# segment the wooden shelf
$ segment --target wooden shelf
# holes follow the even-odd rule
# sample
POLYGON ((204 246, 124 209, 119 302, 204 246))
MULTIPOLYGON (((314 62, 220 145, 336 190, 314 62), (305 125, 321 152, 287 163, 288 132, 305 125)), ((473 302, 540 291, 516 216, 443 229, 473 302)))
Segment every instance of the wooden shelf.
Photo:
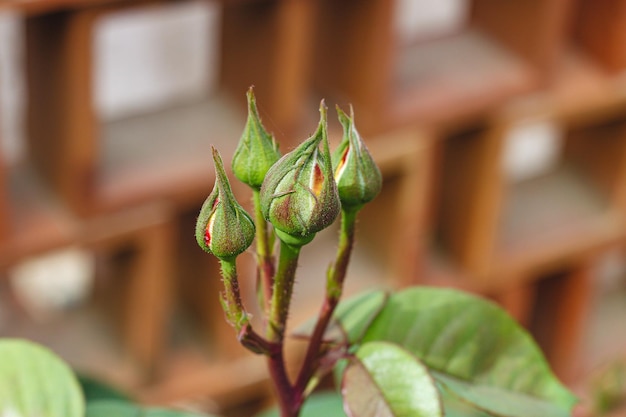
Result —
MULTIPOLYGON (((504 304, 515 316, 544 335, 560 370, 568 366, 557 358, 571 340, 588 302, 582 295, 591 286, 591 266, 598 253, 623 242, 626 236, 626 58, 625 48, 626 0, 509 0, 466 0, 468 14, 456 29, 430 37, 402 38, 395 19, 399 0, 212 0, 219 5, 219 65, 217 86, 202 99, 119 120, 104 120, 95 109, 94 35, 97 25, 114 13, 164 6, 170 0, 0 0, 0 10, 13 10, 24 15, 27 98, 27 153, 24 165, 0 168, 0 267, 2 271, 28 257, 74 245, 101 255, 120 288, 118 305, 110 311, 96 311, 89 305, 43 327, 30 324, 19 330, 65 353, 74 365, 90 365, 87 350, 95 359, 93 371, 130 388, 148 403, 203 398, 222 409, 249 397, 268 394, 267 376, 262 358, 247 356, 224 321, 217 295, 221 288, 217 262, 198 248, 191 234, 200 205, 213 186, 212 145, 220 149, 227 167, 245 125, 245 89, 254 84, 261 114, 268 129, 275 132, 285 153, 315 128, 319 99, 325 95, 328 106, 354 104, 358 127, 385 177, 383 194, 362 211, 357 248, 347 281, 347 294, 374 287, 401 287, 418 283, 453 286, 483 294, 504 304), (508 132, 522 124, 544 121, 561 129, 565 141, 553 170, 520 182, 508 177, 502 163, 508 132), (104 317, 122 315, 119 335, 104 317), (543 313, 556 317, 541 328, 535 321, 543 313), (560 295, 561 289, 573 297, 571 303, 560 295), (571 314, 577 324, 564 326, 571 314)), ((322 295, 326 265, 334 257, 336 230, 333 226, 303 251, 301 274, 296 287, 294 322, 315 314, 322 295)), ((255 304, 253 256, 239 257, 243 297, 257 320, 263 320, 255 304)), ((249 205, 249 190, 234 181, 235 192, 244 206, 249 205)), ((290 358, 297 362, 302 349, 296 342, 289 344, 290 358)), ((330 136, 334 145, 339 141, 338 124, 333 119, 330 136)))
POLYGON ((0 246, 0 266, 4 267, 26 256, 72 243, 76 238, 78 226, 72 216, 67 213, 57 199, 53 196, 30 166, 24 164, 7 170, 6 192, 7 196, 7 207, 6 216, 7 227, 5 239, 0 246))
POLYGON ((538 244, 554 245, 549 241, 562 239, 567 240, 589 233, 598 219, 603 217, 609 209, 608 202, 599 192, 587 184, 585 178, 570 167, 562 166, 553 172, 512 186, 506 195, 497 246, 503 252, 523 251, 538 244))
MULTIPOLYGON (((133 358, 143 377, 153 369, 162 344, 163 321, 168 309, 169 298, 167 294, 171 277, 171 246, 173 242, 170 222, 171 210, 168 204, 152 203, 117 212, 111 215, 95 217, 87 220, 77 218, 66 210, 49 192, 26 165, 9 171, 12 180, 8 221, 11 227, 0 248, 0 267, 3 273, 24 260, 56 250, 72 247, 79 247, 105 257, 107 263, 113 263, 111 257, 120 251, 131 250, 131 255, 124 269, 117 272, 125 278, 118 295, 113 298, 116 310, 121 318, 119 344, 124 346, 125 354, 133 358), (138 296, 142 302, 134 301, 138 296)), ((22 330, 36 335, 40 327, 28 325, 22 330)), ((66 318, 81 328, 89 327, 81 320, 66 318)), ((41 331, 41 336, 55 336, 54 332, 41 331)), ((72 359, 81 357, 71 354, 72 359)), ((89 308, 85 315, 91 315, 89 308)))
POLYGON ((397 38, 395 23, 396 2, 379 0, 360 1, 358 7, 350 1, 338 2, 327 0, 320 2, 321 11, 315 61, 325 63, 314 75, 317 88, 341 101, 351 100, 360 114, 366 114, 364 132, 379 132, 411 122, 432 123, 447 123, 472 118, 503 103, 510 98, 530 91, 544 85, 549 78, 557 57, 558 46, 564 35, 566 8, 565 2, 514 1, 503 3, 487 0, 469 1, 470 12, 463 29, 437 39, 418 39, 405 48, 397 38), (531 34, 528 29, 531 25, 534 29, 531 34))
POLYGON ((143 378, 142 370, 138 363, 129 356, 112 324, 103 313, 92 306, 87 305, 61 313, 40 322, 28 319, 22 312, 16 311, 10 313, 10 320, 9 324, 0 329, 3 337, 22 338, 45 345, 60 356, 79 372, 89 375, 96 375, 103 380, 126 389, 130 389, 142 384, 143 378))
POLYGON ((182 204, 196 203, 211 190, 210 147, 212 143, 220 147, 226 160, 232 155, 245 124, 245 91, 251 84, 258 84, 257 95, 263 113, 267 113, 273 125, 288 137, 299 114, 304 74, 300 72, 306 60, 301 56, 307 52, 296 42, 294 36, 307 36, 306 24, 298 25, 298 19, 305 22, 310 2, 228 2, 223 6, 220 38, 221 48, 218 90, 203 101, 114 122, 101 121, 94 108, 94 50, 92 38, 99 19, 113 12, 140 8, 146 4, 128 2, 79 8, 63 13, 28 16, 26 20, 27 60, 28 83, 31 87, 28 114, 30 156, 37 168, 71 209, 82 216, 109 212, 155 199, 169 198, 182 204), (282 65, 293 58, 294 66, 282 65), (253 66, 249 61, 260 53, 253 66))
MULTIPOLYGON (((21 13, 29 16, 40 15, 64 12, 92 7, 98 7, 102 6, 123 8, 137 4, 157 4, 162 2, 159 0, 0 0, 0 10, 8 10, 21 13)), ((242 4, 259 2, 264 0, 216 0, 226 4, 242 4)))
POLYGON ((442 39, 417 44, 408 48, 400 54, 395 70, 390 102, 389 118, 392 125, 405 124, 409 121, 428 123, 439 123, 465 119, 490 109, 509 98, 531 91, 539 85, 539 74, 533 67, 480 30, 469 29, 442 39))
POLYGON ((576 42, 605 69, 613 73, 618 73, 626 68, 626 53, 623 46, 626 39, 623 29, 626 18, 626 2, 622 0, 611 0, 598 3, 591 0, 583 0, 579 2, 574 21, 574 37, 576 42))
POLYGON ((143 116, 102 124, 100 141, 102 145, 100 152, 98 198, 107 211, 154 198, 168 198, 175 201, 190 201, 195 203, 207 195, 212 188, 214 180, 214 170, 211 157, 211 146, 217 147, 226 162, 232 157, 245 123, 245 115, 238 105, 222 94, 200 103, 175 108, 143 116))
POLYGON ((621 216, 611 207, 610 202, 583 174, 568 166, 561 166, 552 173, 514 185, 506 193, 495 247, 496 251, 494 258, 498 260, 494 270, 503 277, 532 275, 543 269, 573 261, 582 253, 601 248, 618 241, 624 233, 624 226, 621 216))

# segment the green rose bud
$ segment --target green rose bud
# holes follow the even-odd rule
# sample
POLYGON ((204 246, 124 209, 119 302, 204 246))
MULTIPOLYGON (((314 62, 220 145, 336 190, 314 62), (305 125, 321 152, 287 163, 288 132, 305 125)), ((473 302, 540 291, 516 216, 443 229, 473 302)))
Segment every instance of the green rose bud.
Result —
POLYGON ((252 86, 247 92, 248 110, 248 115, 247 122, 232 161, 232 169, 234 174, 239 180, 253 188, 258 190, 261 186, 265 176, 270 167, 280 158, 280 154, 278 146, 273 137, 265 129, 262 124, 257 110, 255 97, 252 86))
POLYGON ((286 243, 300 246, 309 242, 317 232, 331 225, 340 212, 340 204, 334 179, 327 135, 327 117, 326 108, 322 100, 320 108, 321 118, 316 132, 294 150, 281 158, 268 172, 260 192, 261 205, 264 217, 273 224, 278 237, 286 243), (321 142, 323 145, 322 150, 318 149, 321 142))
POLYGON ((338 117, 344 129, 343 140, 332 156, 334 175, 342 205, 346 208, 353 207, 357 208, 374 199, 379 193, 382 187, 382 177, 381 173, 355 127, 352 107, 350 118, 337 106, 338 117))
POLYGON ((247 249, 251 244, 255 235, 255 227, 251 218, 235 199, 233 194, 218 151, 213 147, 213 158, 215 162, 216 178, 216 183, 213 190, 202 206, 196 225, 196 238, 200 247, 204 250, 223 260, 233 258, 247 249))

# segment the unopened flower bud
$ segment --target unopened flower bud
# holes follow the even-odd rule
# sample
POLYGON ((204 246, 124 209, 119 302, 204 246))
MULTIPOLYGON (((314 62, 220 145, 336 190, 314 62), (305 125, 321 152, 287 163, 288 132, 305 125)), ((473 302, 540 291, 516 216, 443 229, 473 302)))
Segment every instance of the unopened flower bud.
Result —
POLYGON ((316 132, 308 139, 291 152, 284 156, 269 170, 262 186, 260 195, 262 211, 266 219, 272 223, 279 238, 289 244, 300 245, 308 243, 316 233, 332 224, 340 210, 340 204, 334 179, 327 135, 327 124, 326 107, 322 101, 320 108, 321 118, 316 132), (322 149, 318 148, 322 143, 322 149))
POLYGON ((353 207, 357 208, 374 199, 379 193, 382 187, 382 177, 381 173, 355 127, 353 111, 350 118, 337 106, 338 117, 343 127, 344 133, 342 142, 332 155, 334 174, 342 206, 346 208, 353 207))
POLYGON ((234 174, 239 180, 253 188, 258 190, 261 186, 265 176, 270 167, 280 158, 280 154, 278 146, 273 137, 266 131, 261 122, 256 105, 256 101, 252 87, 247 91, 248 112, 248 116, 246 124, 239 143, 232 160, 232 169, 234 174))
POLYGON ((196 239, 201 248, 221 259, 230 259, 245 251, 251 244, 255 235, 255 227, 251 218, 235 199, 233 194, 218 151, 213 148, 213 158, 215 162, 216 182, 213 190, 202 206, 196 225, 196 239))

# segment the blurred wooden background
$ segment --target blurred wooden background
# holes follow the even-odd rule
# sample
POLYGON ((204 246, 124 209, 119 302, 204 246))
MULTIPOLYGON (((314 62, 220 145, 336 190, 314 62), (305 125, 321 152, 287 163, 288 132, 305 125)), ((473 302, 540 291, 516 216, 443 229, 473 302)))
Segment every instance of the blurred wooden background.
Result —
MULTIPOLYGON (((597 276, 608 258, 623 259, 626 230, 626 0, 459 0, 445 23, 429 29, 427 16, 411 17, 409 0, 205 0, 0 0, 0 12, 15 14, 23 20, 26 103, 25 153, 19 163, 4 162, 0 168, 0 266, 7 277, 23 262, 68 248, 78 248, 94 257, 95 280, 87 302, 43 323, 32 319, 8 283, 0 287, 12 308, 0 335, 32 337, 50 345, 78 367, 105 377, 149 402, 199 401, 218 411, 268 395, 264 363, 238 347, 216 300, 220 285, 214 260, 200 251, 193 240, 194 217, 214 184, 209 149, 213 143, 229 161, 245 123, 245 89, 255 84, 263 119, 286 151, 314 130, 317 103, 324 96, 329 106, 354 104, 357 125, 386 176, 383 194, 364 210, 359 226, 361 255, 349 276, 350 292, 374 285, 397 288, 413 284, 450 285, 479 293, 498 301, 535 334, 559 376, 573 384, 589 366, 583 352, 587 325, 605 283, 597 276), (113 16, 144 12, 171 13, 184 4, 211 6, 216 55, 210 57, 216 85, 185 101, 175 101, 121 118, 107 117, 97 110, 97 30, 113 16)), ((334 252, 333 230, 311 249, 312 256, 334 252)), ((305 297, 296 319, 313 312, 316 300, 305 297)), ((243 256, 240 267, 252 277, 251 256, 243 256)), ((339 124, 331 120, 331 140, 340 140, 339 124)), ((251 197, 241 185, 236 191, 244 204, 251 197)), ((302 348, 294 342, 292 354, 296 361, 302 348)), ((420 12, 430 10, 426 0, 420 12)))

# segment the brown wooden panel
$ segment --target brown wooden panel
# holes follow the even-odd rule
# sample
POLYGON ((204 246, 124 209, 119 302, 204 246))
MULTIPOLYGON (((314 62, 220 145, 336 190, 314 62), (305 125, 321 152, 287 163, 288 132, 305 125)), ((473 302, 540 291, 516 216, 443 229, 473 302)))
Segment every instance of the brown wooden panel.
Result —
POLYGON ((591 182, 608 201, 611 208, 623 208, 625 180, 626 176, 626 123, 622 120, 614 120, 598 125, 594 125, 569 132, 565 151, 567 160, 572 161, 582 171, 582 175, 591 182))
POLYGON ((419 129, 412 128, 369 138, 367 144, 384 177, 383 187, 380 195, 365 206, 359 214, 358 242, 367 248, 376 259, 385 264, 386 269, 390 271, 395 286, 402 287, 416 284, 419 280, 423 267, 424 248, 428 245, 427 224, 430 220, 430 200, 434 171, 434 138, 419 129))
MULTIPOLYGON (((7 177, 5 169, 5 162, 0 160, 0 248, 7 237, 8 233, 9 225, 9 207, 10 203, 8 189, 7 177)), ((1 159, 1 153, 0 156, 1 159)))
POLYGON ((615 72, 622 70, 626 67, 626 33, 623 29, 626 25, 626 1, 620 0, 607 0, 601 1, 581 0, 576 18, 574 29, 576 39, 586 52, 599 62, 604 67, 615 72))
POLYGON ((565 271, 558 272, 546 277, 539 282, 537 289, 537 300, 530 329, 543 349, 556 374, 561 378, 571 382, 580 364, 578 360, 580 351, 585 321, 594 295, 592 263, 584 258, 565 271))
POLYGON ((87 196, 94 192, 96 164, 96 123, 92 107, 92 95, 91 66, 92 62, 91 33, 95 15, 90 12, 78 13, 58 13, 26 19, 28 103, 28 141, 30 155, 42 174, 77 212, 87 212, 87 196))
POLYGON ((476 276, 484 276, 489 267, 498 220, 502 187, 502 174, 500 168, 500 151, 502 144, 502 126, 480 126, 445 139, 441 145, 443 149, 441 170, 440 197, 437 224, 440 238, 444 246, 463 269, 476 276))
POLYGON ((135 259, 132 263, 123 305, 124 320, 122 322, 124 339, 130 352, 139 360, 145 369, 154 372, 164 352, 170 309, 172 282, 173 252, 173 236, 171 224, 161 224, 142 232, 137 238, 135 259))
POLYGON ((499 304, 518 322, 524 327, 528 327, 530 323, 533 308, 536 295, 536 288, 534 283, 523 283, 519 284, 512 282, 501 291, 490 297, 499 304))
MULTIPOLYGON (((219 300, 223 289, 219 261, 213 255, 203 252, 198 246, 190 231, 194 230, 197 213, 193 212, 182 215, 179 219, 177 259, 176 269, 177 273, 176 281, 182 305, 180 306, 186 315, 191 317, 191 321, 198 332, 199 339, 215 358, 222 360, 229 360, 247 355, 247 351, 238 343, 234 329, 226 322, 225 315, 219 300)), ((243 274, 241 280, 247 281, 252 278, 243 274)))
POLYGON ((324 92, 332 92, 340 102, 350 101, 354 103, 357 114, 363 114, 364 110, 376 112, 384 105, 392 80, 392 70, 395 53, 395 42, 393 31, 393 1, 383 0, 350 0, 346 1, 324 0, 320 2, 319 20, 316 26, 316 49, 314 62, 315 70, 313 75, 316 83, 324 92))
POLYGON ((472 5, 472 22, 476 27, 486 31, 495 39, 520 55, 542 71, 552 71, 564 43, 571 5, 571 0, 516 0, 510 1, 488 0, 473 0, 472 5))
POLYGON ((314 21, 314 2, 310 0, 297 0, 295 1, 262 1, 249 4, 226 4, 223 10, 222 31, 221 82, 232 94, 243 102, 245 98, 245 92, 249 86, 254 85, 259 109, 267 128, 283 141, 291 138, 305 104, 306 84, 309 75, 311 54, 311 31, 314 21))

